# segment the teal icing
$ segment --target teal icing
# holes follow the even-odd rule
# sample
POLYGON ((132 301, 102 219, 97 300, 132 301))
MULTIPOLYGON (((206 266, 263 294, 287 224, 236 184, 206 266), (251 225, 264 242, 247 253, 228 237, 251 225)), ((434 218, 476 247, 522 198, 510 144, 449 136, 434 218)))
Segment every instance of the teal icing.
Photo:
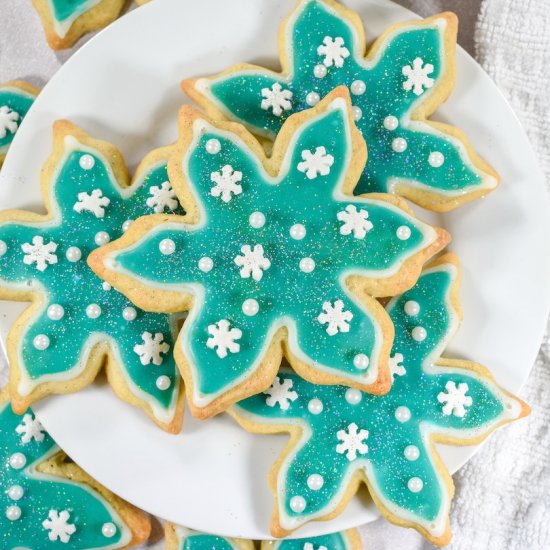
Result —
MULTIPOLYGON (((19 116, 17 123, 17 130, 27 113, 33 103, 35 98, 26 92, 24 92, 16 88, 7 87, 9 88, 0 88, 0 107, 8 107, 11 111, 15 111, 19 116)), ((5 152, 13 140, 16 133, 6 129, 6 135, 0 139, 0 153, 5 153, 5 152)))
POLYGON ((423 234, 427 227, 386 202, 340 197, 339 189, 349 164, 348 153, 350 145, 344 103, 314 118, 300 128, 288 153, 279 177, 274 180, 268 177, 252 152, 232 136, 207 127, 187 152, 184 170, 202 210, 202 225, 191 226, 168 222, 157 226, 129 248, 116 253, 113 269, 123 272, 155 288, 176 286, 199 297, 193 311, 184 325, 182 339, 187 360, 196 371, 194 382, 201 396, 210 399, 253 372, 262 356, 275 328, 284 324, 295 328, 296 344, 290 335, 291 350, 314 368, 363 382, 371 369, 361 370, 353 365, 355 354, 364 353, 375 363, 381 342, 378 325, 357 298, 344 288, 344 277, 353 273, 379 278, 398 268, 402 261, 426 246, 430 238, 423 234), (239 351, 220 359, 215 349, 208 348, 209 329, 224 318, 242 332, 239 351), (259 281, 242 277, 234 260, 243 245, 253 246, 261 244, 271 264, 259 281), (211 194, 211 175, 227 165, 242 173, 242 192, 226 203, 211 194), (335 158, 329 174, 311 179, 297 169, 303 151, 322 146, 335 158), (336 217, 348 204, 366 210, 373 227, 363 238, 339 234, 342 223, 336 217), (345 309, 353 314, 348 331, 329 336, 324 325, 317 320, 325 302, 333 303, 341 299, 345 309), (247 317, 240 308, 246 299, 255 299, 260 305, 256 316, 247 317), (260 230, 250 227, 249 216, 259 210, 265 215, 266 223, 260 230), (296 223, 304 224, 307 232, 303 240, 291 239, 289 229, 296 223), (163 256, 158 246, 165 238, 175 242, 175 253, 163 256), (304 273, 299 269, 300 259, 312 257, 316 265, 314 272, 304 273), (205 274, 197 267, 202 256, 211 258, 215 267, 205 274), (209 154, 204 145, 211 139, 218 139, 222 148, 218 154, 209 154), (403 225, 412 232, 407 240, 397 239, 396 232, 403 225))
POLYGON ((383 396, 373 396, 362 392, 359 404, 350 404, 346 398, 347 387, 312 385, 285 368, 279 373, 280 382, 291 380, 291 388, 297 395, 284 411, 278 402, 270 406, 265 395, 260 394, 239 402, 234 408, 236 413, 256 423, 298 425, 306 427, 301 444, 285 458, 278 476, 278 489, 281 524, 294 527, 310 519, 330 513, 342 497, 349 474, 360 470, 367 477, 374 494, 394 516, 422 525, 430 532, 440 534, 442 518, 446 513, 449 500, 442 475, 434 464, 433 452, 429 443, 429 433, 450 434, 464 439, 485 433, 505 417, 511 418, 506 398, 492 383, 472 371, 456 368, 437 368, 439 354, 454 332, 457 324, 449 299, 455 271, 451 266, 443 265, 424 272, 414 288, 389 303, 388 311, 396 329, 396 336, 391 357, 403 354, 401 365, 406 371, 396 372, 391 392, 383 396), (472 400, 463 417, 443 414, 443 404, 437 399, 449 381, 457 385, 467 383, 467 393, 472 400), (360 430, 368 430, 368 437, 359 439, 368 446, 368 451, 358 450, 354 459, 348 459, 347 451, 336 452, 341 440, 337 435, 342 429, 349 434, 352 423, 360 430), (311 490, 306 482, 311 474, 323 475, 324 482, 320 490, 311 490), (289 503, 295 495, 303 497, 307 505, 302 513, 293 512, 289 503), (426 328, 427 338, 419 343, 411 337, 412 329, 418 326, 426 328), (405 313, 404 305, 412 299, 420 305, 419 314, 411 316, 405 313), (319 399, 323 405, 322 414, 314 415, 307 409, 311 399, 319 399), (420 452, 417 460, 408 460, 403 453, 409 444, 416 446, 420 452), (395 414, 398 407, 407 407, 411 414, 409 421, 399 422, 395 414), (423 488, 415 493, 408 489, 409 480, 416 477, 423 481, 423 488))
MULTIPOLYGON (((136 309, 137 317, 132 321, 125 320, 122 314, 124 309, 133 305, 115 289, 105 290, 101 280, 91 271, 86 262, 87 255, 97 247, 94 236, 101 231, 107 232, 112 239, 122 236, 123 222, 154 211, 146 203, 154 186, 158 187, 168 180, 166 163, 160 163, 150 168, 139 187, 129 191, 120 189, 100 155, 86 149, 80 150, 78 143, 75 150, 68 152, 60 164, 52 185, 51 200, 55 215, 54 220, 45 222, 5 222, 0 225, 0 245, 4 243, 6 252, 0 256, 0 285, 10 289, 25 289, 31 286, 44 296, 44 303, 24 332, 19 344, 19 366, 34 386, 52 379, 70 380, 84 367, 90 347, 96 342, 110 344, 121 369, 132 384, 130 388, 140 399, 149 401, 166 416, 174 404, 178 392, 179 376, 171 351, 174 345, 174 319, 166 315, 154 314, 136 309), (38 236, 43 238, 44 244, 55 242, 57 263, 49 264, 44 271, 37 270, 37 264, 25 265, 22 246, 38 236), (163 360, 161 365, 142 363, 133 347, 143 343, 142 336, 145 332, 161 335, 171 352, 162 354, 163 360), (104 209, 104 217, 97 217, 89 211, 75 212, 74 207, 80 193, 91 193, 99 189, 110 202, 104 209), (47 309, 52 304, 60 304, 65 310, 64 318, 57 321, 48 318, 47 309), (43 333, 50 338, 50 346, 42 351, 34 348, 33 339, 43 333), (82 253, 82 260, 72 263, 66 257, 68 247, 78 247, 82 253), (91 303, 101 307, 101 316, 93 320, 87 316, 86 309, 91 303), (95 163, 92 169, 84 170, 79 163, 84 154, 93 156, 95 163), (161 390, 155 385, 158 376, 168 376, 171 382, 169 389, 161 390)), ((179 206, 176 212, 184 212, 179 206)))
POLYGON ((320 550, 321 547, 325 547, 328 550, 349 550, 350 548, 346 540, 344 531, 321 536, 298 539, 287 539, 275 542, 273 550, 304 550, 306 544, 311 544, 310 550, 320 550))
POLYGON ((235 547, 230 540, 223 537, 208 534, 194 533, 183 539, 178 550, 235 550, 235 547))
MULTIPOLYGON (((50 0, 53 8, 54 16, 57 21, 62 22, 68 19, 77 17, 88 10, 88 5, 90 4, 90 0, 50 0)), ((94 5, 98 3, 101 0, 95 0, 94 5)))
POLYGON ((367 85, 364 95, 351 95, 353 104, 361 109, 363 115, 356 123, 367 143, 369 151, 368 161, 355 190, 356 195, 367 192, 392 192, 392 181, 416 182, 426 189, 439 194, 462 194, 476 189, 485 184, 483 178, 457 140, 437 130, 418 123, 416 127, 409 123, 411 113, 426 94, 426 89, 420 97, 402 87, 406 79, 401 68, 411 65, 417 57, 434 66, 429 77, 434 79, 434 90, 444 69, 443 29, 435 24, 404 28, 398 31, 386 42, 374 63, 365 63, 362 51, 358 51, 356 31, 350 23, 331 8, 319 0, 303 1, 288 33, 287 49, 292 66, 288 80, 268 70, 241 70, 212 80, 206 96, 221 108, 225 114, 270 137, 277 135, 284 121, 292 114, 310 107, 305 101, 309 92, 316 92, 322 98, 340 84, 350 87, 355 80, 361 80, 367 85), (343 38, 345 47, 350 51, 341 68, 328 67, 325 78, 315 78, 313 70, 324 58, 316 52, 326 36, 343 38), (280 83, 282 88, 292 91, 292 108, 279 116, 261 108, 262 89, 271 87, 275 83, 280 83), (443 153, 445 161, 441 167, 432 167, 427 160, 432 152, 443 153), (392 150, 392 143, 395 138, 404 138, 409 146, 401 154, 392 150), (397 117, 400 126, 392 131, 385 128, 383 122, 388 115, 397 117))
POLYGON ((26 438, 24 432, 18 433, 25 424, 37 422, 31 410, 20 416, 13 413, 8 402, 0 406, 0 458, 2 465, 0 472, 0 492, 2 496, 2 512, 0 516, 0 547, 5 548, 34 548, 42 550, 53 550, 71 548, 77 548, 82 550, 105 548, 113 549, 125 546, 129 540, 129 530, 115 511, 99 494, 84 484, 37 472, 37 466, 60 450, 50 436, 42 430, 36 432, 38 439, 30 436, 26 438), (68 511, 70 515, 68 522, 76 527, 67 544, 58 539, 53 541, 47 536, 51 531, 44 528, 42 524, 48 517, 51 509, 57 512, 68 511), (10 466, 9 459, 15 453, 22 453, 26 459, 25 467, 18 470, 10 466), (6 517, 6 510, 11 506, 18 506, 21 512, 20 518, 13 522, 6 517), (23 488, 23 497, 18 500, 11 499, 7 492, 14 484, 23 488), (117 527, 115 535, 107 539, 102 533, 102 526, 106 523, 112 523, 117 527))

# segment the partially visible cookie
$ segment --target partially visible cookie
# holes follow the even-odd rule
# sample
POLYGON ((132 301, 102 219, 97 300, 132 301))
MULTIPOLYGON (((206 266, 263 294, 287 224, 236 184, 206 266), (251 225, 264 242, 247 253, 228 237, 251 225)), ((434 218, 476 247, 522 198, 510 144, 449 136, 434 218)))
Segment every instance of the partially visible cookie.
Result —
POLYGON ((147 516, 100 485, 75 464, 71 462, 46 432, 30 409, 22 415, 14 414, 7 399, 7 392, 0 393, 0 459, 3 466, 0 470, 0 490, 3 496, 4 509, 0 516, 0 545, 3 549, 14 548, 33 548, 43 550, 70 548, 82 550, 107 548, 111 550, 137 545, 147 540, 151 527, 147 516))
POLYGON ((10 145, 22 121, 39 93, 37 88, 23 81, 11 81, 0 86, 0 167, 1 167, 10 145))
POLYGON ((287 539, 275 541, 264 541, 261 543, 260 550, 362 550, 362 543, 360 535, 357 529, 348 529, 350 530, 314 537, 309 537, 298 539, 287 539))
POLYGON ((230 538, 223 537, 199 532, 169 523, 165 523, 166 550, 254 550, 254 543, 249 540, 230 538))
POLYGON ((71 47, 80 37, 89 32, 98 30, 108 25, 117 18, 124 5, 125 0, 32 0, 42 22, 48 43, 52 49, 59 50, 71 47))
POLYGON ((454 86, 457 19, 453 13, 443 13, 424 20, 401 23, 390 27, 374 43, 365 58, 366 42, 361 17, 334 0, 300 0, 281 28, 279 35, 279 47, 282 69, 281 73, 248 64, 239 64, 215 76, 183 81, 183 89, 212 116, 240 122, 259 135, 273 139, 289 115, 314 106, 338 85, 347 85, 352 95, 354 118, 369 147, 369 158, 354 193, 389 192, 403 196, 430 210, 446 211, 487 194, 497 186, 499 179, 495 170, 478 156, 468 140, 458 128, 427 119, 447 98, 454 86))
POLYGON ((448 254, 428 266, 412 289, 390 301, 386 307, 395 327, 396 334, 391 361, 393 383, 391 391, 383 396, 368 395, 353 388, 314 385, 302 379, 288 368, 281 369, 276 383, 288 391, 273 402, 269 390, 239 403, 230 410, 245 429, 259 433, 290 433, 292 438, 270 472, 270 484, 275 496, 275 508, 270 529, 274 536, 285 536, 311 520, 328 520, 341 513, 362 482, 366 484, 376 505, 388 520, 398 525, 415 528, 433 544, 445 546, 451 539, 449 512, 454 489, 451 477, 435 448, 435 443, 466 445, 477 444, 499 426, 529 414, 529 407, 519 399, 500 388, 486 369, 470 361, 442 358, 441 354, 456 331, 460 318, 458 295, 459 272, 457 258, 448 254))
POLYGON ((91 383, 100 369, 105 367, 110 385, 120 398, 141 408, 163 429, 174 433, 180 430, 183 414, 183 388, 172 354, 179 318, 142 311, 100 279, 87 266, 86 257, 95 248, 123 234, 139 215, 157 212, 183 212, 169 182, 166 165, 169 149, 159 149, 148 155, 138 169, 134 181, 130 182, 124 160, 116 148, 105 142, 95 140, 66 120, 54 124, 54 151, 41 173, 42 193, 47 211, 46 216, 21 210, 0 212, 0 299, 33 302, 16 321, 8 336, 7 349, 10 365, 10 394, 14 410, 21 413, 31 404, 49 394, 74 392, 91 383))

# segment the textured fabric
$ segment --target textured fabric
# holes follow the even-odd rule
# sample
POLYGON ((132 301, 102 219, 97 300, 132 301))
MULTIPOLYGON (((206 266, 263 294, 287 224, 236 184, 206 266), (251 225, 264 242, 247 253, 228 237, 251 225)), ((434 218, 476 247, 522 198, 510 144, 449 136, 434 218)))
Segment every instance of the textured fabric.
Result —
MULTIPOLYGON (((534 408, 531 417, 495 434, 475 457, 455 475, 456 495, 451 515, 455 541, 448 547, 453 550, 534 550, 550 548, 550 523, 547 518, 550 507, 550 437, 547 424, 550 412, 550 341, 547 333, 530 378, 520 395, 534 408)), ((459 43, 474 55, 508 98, 523 124, 540 159, 548 181, 550 176, 550 101, 547 96, 550 85, 550 72, 547 67, 550 60, 550 0, 404 0, 398 0, 401 4, 424 16, 447 10, 455 11, 460 19, 459 43)), ((84 41, 68 52, 54 53, 46 46, 38 19, 28 0, 0 0, 0 82, 20 78, 43 86, 59 67, 84 41)), ((426 550, 431 547, 416 532, 395 527, 381 519, 361 529, 366 550, 426 550)), ((163 547, 161 526, 156 522, 149 549, 159 550, 163 547)), ((0 352, 0 386, 7 372, 0 352)))

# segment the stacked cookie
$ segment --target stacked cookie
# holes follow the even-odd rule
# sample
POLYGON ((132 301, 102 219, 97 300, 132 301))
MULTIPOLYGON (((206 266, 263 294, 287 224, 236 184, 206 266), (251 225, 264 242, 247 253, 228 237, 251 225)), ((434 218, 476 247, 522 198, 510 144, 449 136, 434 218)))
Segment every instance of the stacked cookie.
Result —
MULTIPOLYGON (((216 76, 184 81, 183 88, 209 115, 185 105, 179 114, 179 141, 146 157, 131 182, 121 155, 112 145, 95 140, 67 121, 55 123, 53 154, 41 174, 46 216, 13 210, 0 214, 0 298, 33 301, 9 333, 8 349, 11 371, 9 389, 13 410, 21 414, 44 395, 75 391, 91 383, 102 366, 116 395, 145 411, 160 427, 175 434, 181 430, 184 395, 192 415, 203 420, 227 411, 245 428, 256 433, 289 432, 291 441, 273 468, 269 481, 276 501, 270 532, 277 537, 287 536, 308 521, 337 517, 362 482, 383 514, 393 523, 416 528, 432 542, 443 546, 451 539, 448 517, 453 482, 433 447, 437 441, 463 445, 478 442, 499 425, 528 414, 528 406, 498 387, 486 369, 472 362, 440 357, 460 322, 458 258, 450 253, 434 258, 450 241, 449 233, 418 218, 404 198, 427 209, 444 212, 485 195, 498 185, 498 175, 475 152, 459 130, 426 119, 446 98, 453 86, 457 18, 446 14, 389 28, 364 58, 365 42, 360 18, 331 0, 301 0, 280 31, 282 73, 242 64, 216 76)), ((190 535, 179 528, 167 526, 174 546, 190 535)))

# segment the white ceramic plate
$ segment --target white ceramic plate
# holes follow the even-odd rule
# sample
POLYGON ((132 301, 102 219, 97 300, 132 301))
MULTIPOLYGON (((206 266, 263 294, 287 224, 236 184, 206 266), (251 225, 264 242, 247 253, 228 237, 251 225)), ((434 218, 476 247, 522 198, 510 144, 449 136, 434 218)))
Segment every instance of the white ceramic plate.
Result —
MULTIPOLYGON (((38 186, 40 167, 50 154, 52 122, 60 118, 70 119, 95 136, 115 143, 123 152, 133 168, 148 150, 172 142, 176 136, 176 112, 185 99, 178 89, 181 78, 216 72, 244 60, 278 67, 276 41, 278 25, 295 4, 294 0, 265 1, 249 0, 157 0, 122 18, 86 45, 68 61, 45 88, 20 128, 0 177, 0 206, 42 209, 38 186)), ((458 125, 469 134, 477 150, 501 172, 501 188, 487 199, 466 206, 437 220, 455 236, 451 248, 460 255, 464 269, 462 296, 465 322, 447 354, 476 360, 490 367, 503 387, 518 392, 535 360, 550 303, 547 200, 540 170, 525 135, 509 106, 486 74, 464 51, 458 50, 458 84, 450 99, 436 117, 458 125)), ((272 497, 266 483, 267 472, 284 445, 286 436, 249 436, 225 416, 201 424, 187 415, 183 435, 170 436, 157 429, 143 414, 115 398, 105 383, 99 382, 78 394, 48 398, 35 407, 45 426, 69 455, 94 477, 127 500, 156 515, 199 530, 258 539, 269 538, 268 526, 272 508, 272 497)), ((345 0, 345 4, 360 12, 370 40, 390 25, 416 16, 387 0, 345 0)), ((345 512, 330 523, 311 523, 296 535, 320 534, 363 524, 377 517, 373 506, 365 495, 352 501, 345 512)), ((440 451, 453 472, 475 453, 475 448, 445 448, 440 451)), ((3 304, 0 327, 3 339, 22 305, 3 304)))

